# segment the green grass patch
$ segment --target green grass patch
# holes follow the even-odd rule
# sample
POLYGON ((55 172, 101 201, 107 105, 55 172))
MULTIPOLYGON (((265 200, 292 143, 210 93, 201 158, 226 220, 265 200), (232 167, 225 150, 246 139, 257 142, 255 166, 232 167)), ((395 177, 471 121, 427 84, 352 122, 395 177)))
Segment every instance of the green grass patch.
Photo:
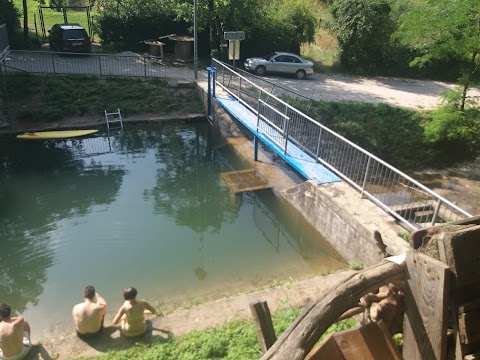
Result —
MULTIPOLYGON (((42 40, 42 36, 39 12, 39 2, 35 0, 27 0, 28 16, 28 24, 29 30, 33 33, 35 33, 35 29, 37 29, 40 40, 42 40), (35 24, 35 19, 36 21, 36 27, 35 24)), ((63 13, 52 9, 43 9, 43 15, 46 33, 51 29, 54 24, 60 23, 64 23, 63 13)), ((85 10, 81 11, 75 11, 71 9, 67 9, 67 18, 69 23, 77 23, 83 26, 88 32, 88 25, 87 14, 85 10)), ((23 9, 22 0, 13 0, 15 7, 23 14, 23 9)), ((95 11, 91 11, 91 16, 95 15, 95 11)), ((23 28, 23 17, 21 17, 21 24, 23 28)))
MULTIPOLYGON (((100 360, 128 360, 132 359, 153 360, 207 360, 211 359, 242 360, 257 359, 261 357, 261 353, 253 321, 238 321, 230 322, 222 326, 204 331, 194 332, 182 337, 164 342, 159 342, 135 346, 127 350, 111 351, 102 356, 93 358, 100 360)), ((275 330, 278 335, 284 332, 295 318, 300 309, 293 309, 289 308, 278 311, 272 318, 275 330)), ((355 326, 356 322, 351 319, 347 319, 331 326, 323 336, 327 335, 332 332, 347 329, 355 326)), ((80 360, 89 358, 76 358, 80 360)))
POLYGON ((7 75, 7 82, 8 96, 10 100, 10 113, 20 120, 26 120, 34 122, 53 121, 72 117, 95 116, 103 117, 104 110, 120 108, 124 116, 143 113, 167 114, 178 111, 203 112, 203 105, 195 94, 193 86, 177 88, 168 86, 166 80, 158 79, 142 80, 138 79, 118 78, 101 79, 81 76, 51 76, 47 77, 32 75, 7 75))

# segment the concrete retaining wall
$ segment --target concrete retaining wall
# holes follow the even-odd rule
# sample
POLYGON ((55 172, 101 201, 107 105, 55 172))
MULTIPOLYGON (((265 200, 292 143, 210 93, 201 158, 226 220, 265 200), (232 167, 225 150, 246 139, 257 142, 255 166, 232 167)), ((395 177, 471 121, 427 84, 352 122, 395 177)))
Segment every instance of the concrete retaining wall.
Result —
POLYGON ((376 243, 374 236, 375 230, 380 234, 384 243, 388 246, 387 251, 393 255, 405 252, 409 244, 397 235, 402 230, 389 215, 369 201, 361 198, 358 192, 344 182, 319 185, 310 180, 295 187, 282 191, 281 195, 315 227, 337 250, 346 260, 353 260, 361 262, 367 266, 372 265, 380 261, 383 257, 376 243))

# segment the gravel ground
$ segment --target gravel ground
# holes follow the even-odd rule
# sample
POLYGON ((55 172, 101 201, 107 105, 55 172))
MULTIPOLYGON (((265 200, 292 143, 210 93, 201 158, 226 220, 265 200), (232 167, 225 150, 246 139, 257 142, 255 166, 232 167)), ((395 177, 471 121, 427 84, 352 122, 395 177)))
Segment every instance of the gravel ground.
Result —
MULTIPOLYGON (((397 78, 374 77, 368 78, 364 77, 335 74, 314 73, 313 75, 301 81, 289 77, 269 76, 264 78, 277 84, 288 88, 300 94, 316 100, 349 101, 375 103, 386 103, 393 106, 420 109, 430 109, 436 107, 439 103, 439 99, 438 94, 454 88, 455 84, 434 81, 397 78)), ((480 91, 477 89, 471 89, 468 96, 480 96, 480 91)))

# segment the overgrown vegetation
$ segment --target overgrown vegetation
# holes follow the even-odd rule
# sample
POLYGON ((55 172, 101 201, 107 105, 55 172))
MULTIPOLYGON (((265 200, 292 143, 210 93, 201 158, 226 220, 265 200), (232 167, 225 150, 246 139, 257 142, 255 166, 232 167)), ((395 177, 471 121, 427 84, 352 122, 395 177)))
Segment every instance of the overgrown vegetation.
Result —
POLYGON ((346 102, 342 103, 321 101, 314 103, 308 111, 310 116, 382 159, 402 170, 409 170, 425 166, 446 166, 459 161, 473 158, 480 153, 480 136, 479 125, 480 111, 473 107, 463 112, 453 107, 448 106, 426 111, 417 111, 380 104, 346 102))
POLYGON ((126 115, 140 113, 147 113, 166 114, 187 109, 192 112, 203 113, 203 105, 194 93, 193 86, 178 88, 169 86, 165 80, 157 79, 142 80, 138 79, 114 78, 103 80, 89 77, 55 76, 46 77, 33 75, 8 75, 7 80, 8 96, 11 104, 9 110, 18 120, 37 121, 52 121, 70 117, 83 116, 96 116, 103 117, 104 109, 115 109, 121 106, 122 114, 126 115))
MULTIPOLYGON (((198 4, 199 48, 199 53, 208 56, 211 50, 225 50, 221 45, 225 31, 240 30, 245 31, 246 37, 242 44, 242 57, 263 54, 276 50, 292 51, 299 52, 301 43, 313 41, 315 32, 316 22, 310 9, 308 0, 278 0, 273 2, 268 0, 228 0, 224 1, 210 0, 199 0, 198 4)), ((131 49, 139 47, 139 41, 169 34, 192 34, 193 16, 193 6, 191 1, 175 1, 151 0, 139 2, 135 0, 125 0, 121 2, 114 0, 105 0, 103 4, 103 10, 96 19, 96 27, 103 44, 114 45, 118 48, 125 47, 131 49)))
POLYGON ((357 261, 351 260, 353 261, 349 261, 348 265, 351 270, 353 270, 358 271, 363 269, 363 264, 357 261))
MULTIPOLYGON (((103 360, 128 360, 132 359, 153 360, 196 360, 200 359, 205 360, 213 359, 236 360, 258 359, 261 355, 260 349, 253 321, 235 321, 220 327, 204 331, 191 333, 183 337, 163 342, 158 342, 147 345, 139 345, 124 351, 112 351, 94 359, 103 360)), ((300 309, 293 309, 289 308, 278 311, 272 318, 275 330, 278 335, 284 332, 295 318, 300 309)), ((323 336, 327 335, 332 332, 344 330, 356 326, 356 321, 348 319, 332 325, 323 336)))

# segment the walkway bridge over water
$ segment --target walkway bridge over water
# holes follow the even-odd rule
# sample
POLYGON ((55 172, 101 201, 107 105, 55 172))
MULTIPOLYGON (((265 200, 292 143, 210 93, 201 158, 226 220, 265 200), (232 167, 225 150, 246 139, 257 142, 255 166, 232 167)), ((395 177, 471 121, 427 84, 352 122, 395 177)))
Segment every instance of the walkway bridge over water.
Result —
POLYGON ((439 223, 453 221, 472 216, 470 214, 402 172, 306 115, 296 108, 301 103, 309 105, 312 101, 284 89, 278 97, 267 90, 265 84, 272 90, 271 84, 263 83, 259 78, 236 71, 226 64, 214 59, 213 67, 208 68, 208 114, 212 116, 212 96, 227 111, 250 131, 254 135, 255 155, 256 161, 259 140, 264 143, 308 180, 313 180, 320 184, 342 181, 346 182, 359 191, 359 196, 367 198, 412 230, 429 226, 439 223), (217 92, 219 87, 223 92, 217 92))

